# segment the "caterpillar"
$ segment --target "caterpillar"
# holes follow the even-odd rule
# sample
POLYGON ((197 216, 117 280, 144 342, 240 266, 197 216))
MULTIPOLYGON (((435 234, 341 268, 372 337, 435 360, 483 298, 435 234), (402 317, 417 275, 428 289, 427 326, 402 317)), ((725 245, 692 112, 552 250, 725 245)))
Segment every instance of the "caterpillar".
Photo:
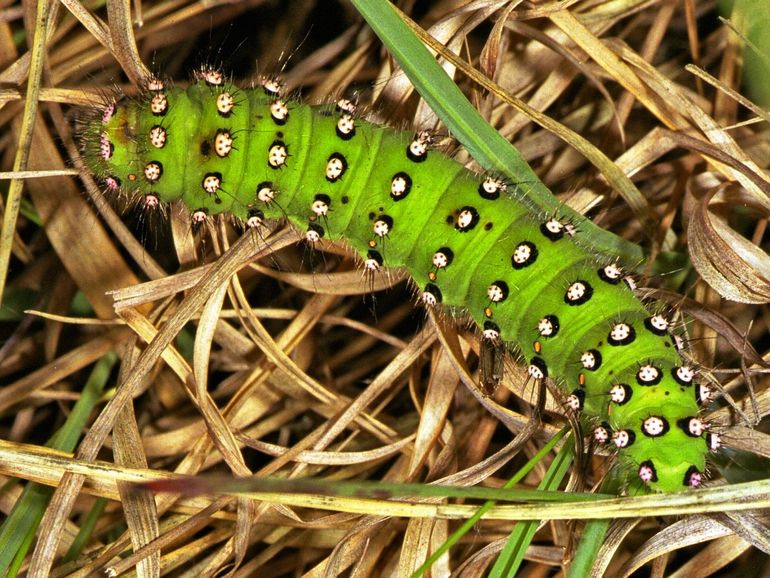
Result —
POLYGON ((315 107, 286 97, 278 81, 266 78, 255 88, 238 88, 217 69, 202 68, 189 88, 170 87, 152 78, 140 98, 107 102, 98 118, 87 124, 83 144, 85 162, 107 189, 129 195, 149 211, 171 202, 183 202, 197 225, 216 215, 228 215, 252 228, 271 220, 287 218, 311 246, 322 239, 343 240, 355 249, 370 276, 386 268, 406 268, 419 289, 420 299, 426 307, 442 307, 454 315, 468 314, 475 322, 485 343, 504 346, 520 355, 532 380, 550 379, 562 388, 565 409, 579 413, 594 442, 617 449, 619 466, 625 473, 628 492, 672 492, 703 484, 707 454, 719 448, 719 437, 700 416, 699 407, 711 397, 708 387, 699 382, 697 368, 683 357, 682 344, 664 311, 642 303, 620 262, 599 260, 577 240, 581 229, 560 213, 542 214, 529 204, 523 189, 494 175, 475 173, 432 146, 430 131, 409 132, 377 125, 360 118, 350 100, 315 107))

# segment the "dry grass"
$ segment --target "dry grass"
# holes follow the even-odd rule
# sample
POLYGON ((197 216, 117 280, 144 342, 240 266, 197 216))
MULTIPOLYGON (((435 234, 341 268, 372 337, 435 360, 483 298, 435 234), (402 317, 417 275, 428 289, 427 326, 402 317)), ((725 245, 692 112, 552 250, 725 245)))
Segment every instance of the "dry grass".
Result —
MULTIPOLYGON (((515 367, 492 398, 463 385, 457 364, 476 366, 478 343, 467 327, 440 327, 412 307, 413 293, 396 273, 368 287, 343 249, 312 254, 281 229, 266 242, 220 223, 194 235, 178 210, 156 223, 106 203, 90 179, 50 174, 6 186, 1 254, 11 255, 3 302, 11 311, 0 323, 0 472, 5 476, 0 508, 7 515, 30 479, 54 487, 36 542, 19 564, 32 575, 83 576, 109 568, 145 576, 197 576, 232 570, 236 576, 407 576, 458 526, 455 520, 389 516, 388 502, 286 494, 284 504, 243 497, 158 494, 156 501, 125 482, 207 473, 265 476, 502 486, 565 422, 555 414, 539 425, 529 420, 536 395, 515 367), (100 380, 92 414, 73 453, 44 447, 65 421, 88 380, 100 380), (511 433, 534 432, 524 443, 511 445, 511 433), (70 560, 62 560, 80 531, 83 537, 70 560), (121 361, 110 375, 111 352, 121 361), (20 313, 31 307, 51 317, 20 313)), ((694 353, 734 401, 715 404, 710 416, 729 446, 711 471, 715 484, 765 478, 770 447, 762 420, 770 411, 770 382, 744 344, 753 344, 766 361, 770 353, 770 315, 763 303, 770 300, 768 250, 767 112, 750 102, 741 82, 741 37, 719 20, 715 2, 577 0, 557 3, 432 2, 411 16, 511 96, 547 116, 542 120, 583 154, 523 114, 459 74, 458 81, 489 121, 517 146, 550 188, 606 228, 650 251, 649 280, 698 321, 689 327, 694 353), (717 290, 743 302, 720 300, 717 290)), ((285 70, 286 80, 312 101, 354 91, 378 118, 396 124, 433 125, 434 119, 401 78, 387 83, 394 65, 351 6, 341 1, 195 3, 167 0, 143 6, 142 26, 131 29, 119 3, 110 4, 111 37, 101 21, 72 1, 50 7, 47 49, 27 51, 36 20, 29 4, 0 4, 0 139, 2 169, 53 171, 76 166, 75 108, 116 87, 131 93, 145 65, 183 83, 195 64, 225 62, 245 84, 258 72, 285 70), (40 102, 33 135, 24 121, 25 100, 40 102)), ((755 512, 615 520, 595 572, 617 577, 652 559, 647 576, 767 575, 768 519, 755 512)), ((482 522, 433 567, 431 576, 484 576, 515 522, 492 517, 482 522)), ((574 554, 578 522, 547 521, 527 550, 520 576, 557 575, 574 554)), ((584 489, 600 476, 608 460, 599 457, 570 480, 570 489, 584 489)), ((517 486, 535 489, 553 457, 552 453, 517 486)), ((767 493, 758 484, 745 500, 757 504, 767 493)), ((754 83, 754 98, 769 88, 754 83)))

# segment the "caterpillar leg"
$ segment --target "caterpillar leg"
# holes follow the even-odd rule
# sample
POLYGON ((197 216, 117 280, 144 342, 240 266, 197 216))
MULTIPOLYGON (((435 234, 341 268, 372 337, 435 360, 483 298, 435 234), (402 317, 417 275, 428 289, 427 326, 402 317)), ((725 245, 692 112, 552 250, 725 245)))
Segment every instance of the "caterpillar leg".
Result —
POLYGON ((504 361, 505 349, 502 342, 499 338, 499 331, 492 322, 487 322, 483 331, 480 343, 480 358, 479 367, 481 388, 488 395, 492 395, 500 384, 504 375, 504 361))

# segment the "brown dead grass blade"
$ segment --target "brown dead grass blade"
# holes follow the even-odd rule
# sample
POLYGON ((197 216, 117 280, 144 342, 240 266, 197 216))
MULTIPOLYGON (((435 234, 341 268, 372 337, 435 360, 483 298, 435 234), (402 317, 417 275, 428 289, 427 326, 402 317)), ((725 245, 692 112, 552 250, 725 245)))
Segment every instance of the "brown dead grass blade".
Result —
MULTIPOLYGON (((138 492, 127 482, 203 473, 339 480, 379 480, 501 486, 564 425, 559 400, 549 394, 542 422, 530 418, 538 395, 509 358, 503 384, 490 396, 478 387, 479 344, 464 319, 424 315, 401 271, 366 278, 346 247, 325 244, 313 252, 282 227, 242 235, 226 221, 194 232, 185 213, 174 208, 161 220, 135 213, 122 198, 106 200, 87 174, 79 178, 77 131, 85 107, 120 89, 132 95, 148 69, 185 84, 197 63, 226 64, 245 86, 259 73, 285 70, 289 85, 316 102, 345 94, 376 118, 400 126, 433 126, 437 121, 349 4, 298 0, 280 3, 167 0, 136 6, 117 0, 97 8, 66 0, 52 4, 43 53, 28 4, 4 4, 0 12, 0 171, 19 179, 3 197, 2 276, 7 276, 0 341, 0 472, 7 481, 0 508, 7 515, 28 480, 56 487, 24 569, 30 575, 85 576, 112 570, 140 575, 326 576, 395 574, 406 577, 458 527, 455 520, 391 517, 387 500, 376 513, 328 512, 322 495, 282 504, 222 496, 191 498, 138 492), (42 445, 64 421, 92 363, 113 350, 121 356, 121 369, 71 458, 42 445), (82 529, 84 548, 65 562, 63 556, 82 529), (32 307, 47 314, 43 319, 23 313, 32 307)), ((711 469, 716 484, 767 474, 770 352, 768 233, 768 103, 756 102, 750 76, 740 77, 746 38, 740 18, 721 21, 717 1, 678 3, 660 0, 464 3, 442 0, 416 4, 409 15, 453 54, 447 68, 490 123, 515 144, 551 189, 606 228, 649 250, 648 278, 669 305, 689 312, 692 347, 710 361, 729 401, 716 401, 708 418, 730 448, 711 469)), ((622 576, 638 571, 674 576, 753 575, 766 561, 768 522, 760 513, 616 521, 595 563, 593 576, 622 576)), ((514 524, 509 520, 484 520, 432 568, 435 575, 485 576, 514 524)), ((546 520, 527 551, 522 573, 539 575, 563 572, 574 547, 565 536, 580 527, 546 520)), ((570 483, 597 482, 609 466, 605 456, 587 456, 570 483)), ((539 466, 520 485, 533 489, 546 469, 539 466)))

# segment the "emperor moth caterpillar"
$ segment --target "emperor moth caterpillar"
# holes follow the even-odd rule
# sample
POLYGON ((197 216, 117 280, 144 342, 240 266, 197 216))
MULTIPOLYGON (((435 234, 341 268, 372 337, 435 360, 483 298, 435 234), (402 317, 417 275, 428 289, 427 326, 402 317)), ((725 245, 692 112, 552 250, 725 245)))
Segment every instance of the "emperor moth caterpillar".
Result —
POLYGON ((618 262, 600 261, 576 239, 582 231, 559 213, 543 215, 532 207, 519 187, 490 175, 476 174, 431 146, 431 133, 390 129, 359 118, 352 103, 344 99, 334 105, 312 106, 285 97, 278 82, 267 81, 257 88, 237 88, 217 70, 204 68, 189 89, 170 88, 153 78, 139 100, 110 102, 85 131, 84 151, 87 164, 109 189, 128 193, 149 209, 178 200, 188 207, 196 224, 216 214, 229 214, 253 228, 270 219, 287 218, 311 244, 323 239, 342 239, 356 250, 370 275, 386 267, 405 267, 420 288, 423 304, 466 312, 477 323, 484 341, 503 344, 522 353, 532 380, 550 379, 564 387, 567 408, 580 412, 596 443, 615 446, 631 491, 671 491, 701 485, 707 453, 718 448, 719 438, 699 416, 699 405, 709 398, 708 388, 698 383, 696 369, 683 358, 667 317, 641 303, 618 262))

